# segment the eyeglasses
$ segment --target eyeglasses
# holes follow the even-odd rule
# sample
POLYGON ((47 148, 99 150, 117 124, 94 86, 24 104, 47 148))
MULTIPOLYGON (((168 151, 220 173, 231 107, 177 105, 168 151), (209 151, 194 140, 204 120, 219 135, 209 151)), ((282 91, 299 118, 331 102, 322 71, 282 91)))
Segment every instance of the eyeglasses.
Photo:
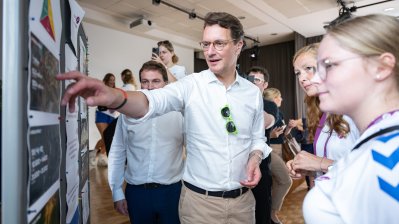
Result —
POLYGON ((297 78, 299 78, 303 73, 302 71, 304 71, 304 73, 313 75, 316 73, 316 67, 314 66, 304 66, 302 69, 302 70, 297 71, 294 73, 297 78))
POLYGON ((256 78, 253 79, 255 84, 260 84, 266 80, 258 78, 254 77, 256 78))
POLYGON ((233 119, 232 119, 230 110, 228 104, 221 109, 221 113, 222 117, 226 119, 226 129, 228 133, 233 134, 237 134, 238 132, 235 124, 234 123, 233 119))
POLYGON ((218 51, 222 51, 227 44, 233 41, 236 41, 233 39, 231 40, 216 40, 213 42, 205 41, 199 42, 199 43, 201 47, 204 51, 208 50, 211 46, 212 45, 218 51))
POLYGON ((327 73, 332 69, 340 64, 341 63, 350 60, 362 58, 362 56, 353 56, 355 57, 351 57, 334 61, 333 61, 330 59, 329 58, 320 60, 317 64, 318 64, 317 71, 319 76, 321 80, 326 80, 327 76, 327 73))

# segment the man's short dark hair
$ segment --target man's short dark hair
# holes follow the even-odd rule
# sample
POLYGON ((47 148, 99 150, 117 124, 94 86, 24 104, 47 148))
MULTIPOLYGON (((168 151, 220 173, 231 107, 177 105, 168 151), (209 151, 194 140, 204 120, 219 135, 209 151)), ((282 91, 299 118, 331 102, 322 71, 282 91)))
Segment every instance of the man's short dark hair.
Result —
POLYGON ((168 82, 168 77, 166 68, 160 63, 155 61, 152 61, 152 60, 143 64, 139 72, 139 78, 141 83, 141 75, 144 70, 148 70, 157 71, 162 75, 163 79, 163 81, 168 82))
POLYGON ((216 24, 226 29, 230 29, 231 31, 231 36, 236 44, 239 40, 243 39, 244 35, 243 27, 240 21, 234 16, 230 14, 223 12, 210 12, 208 13, 207 13, 204 19, 204 28, 207 26, 211 26, 216 24))
POLYGON ((251 72, 256 73, 260 73, 264 75, 264 78, 265 82, 269 82, 270 75, 269 74, 268 70, 266 68, 259 66, 255 66, 251 67, 247 73, 249 75, 251 72))

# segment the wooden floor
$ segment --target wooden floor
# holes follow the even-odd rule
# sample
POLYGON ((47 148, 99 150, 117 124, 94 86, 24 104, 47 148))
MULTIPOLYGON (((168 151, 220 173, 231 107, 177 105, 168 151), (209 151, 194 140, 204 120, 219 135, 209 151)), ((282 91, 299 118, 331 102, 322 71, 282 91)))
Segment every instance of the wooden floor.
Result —
POLYGON ((121 215, 114 210, 113 205, 112 195, 108 184, 107 173, 108 169, 105 167, 90 166, 90 214, 90 224, 130 224, 128 217, 121 215))
MULTIPOLYGON (((90 165, 90 200, 91 224, 130 224, 128 217, 121 215, 114 210, 111 192, 108 185, 107 176, 107 168, 99 167, 90 165)), ((283 224, 300 224, 304 223, 302 212, 302 202, 307 190, 306 184, 301 183, 295 190, 289 193, 285 199, 282 209, 280 212, 279 217, 283 224)))

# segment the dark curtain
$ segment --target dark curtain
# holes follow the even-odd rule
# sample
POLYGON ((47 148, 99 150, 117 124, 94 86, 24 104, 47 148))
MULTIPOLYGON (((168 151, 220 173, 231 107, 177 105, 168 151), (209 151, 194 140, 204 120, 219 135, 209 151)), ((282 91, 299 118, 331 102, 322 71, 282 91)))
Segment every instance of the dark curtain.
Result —
POLYGON ((196 58, 196 54, 194 54, 194 73, 197 73, 202 71, 208 69, 208 66, 205 60, 206 59, 196 58))
POLYGON ((243 51, 238 61, 241 72, 246 72, 253 66, 260 66, 264 67, 268 70, 270 75, 269 86, 267 86, 279 89, 282 95, 283 101, 280 109, 285 117, 286 122, 290 119, 296 118, 295 113, 295 86, 296 78, 294 75, 292 64, 292 58, 295 51, 294 46, 294 41, 291 41, 282 43, 259 47, 257 58, 257 61, 250 57, 250 55, 254 50, 250 48, 243 51))

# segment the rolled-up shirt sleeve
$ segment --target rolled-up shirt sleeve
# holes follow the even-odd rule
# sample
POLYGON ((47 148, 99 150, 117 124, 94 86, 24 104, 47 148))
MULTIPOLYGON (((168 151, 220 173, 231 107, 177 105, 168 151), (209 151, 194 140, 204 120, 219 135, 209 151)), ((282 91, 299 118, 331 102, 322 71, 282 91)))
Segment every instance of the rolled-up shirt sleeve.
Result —
POLYGON ((147 114, 142 117, 138 119, 126 116, 124 117, 126 124, 137 124, 143 122, 147 120, 167 113, 173 111, 178 111, 183 112, 184 99, 185 93, 188 85, 183 84, 183 81, 180 81, 169 84, 163 88, 152 90, 145 90, 147 89, 139 90, 148 98, 149 106, 147 114))

